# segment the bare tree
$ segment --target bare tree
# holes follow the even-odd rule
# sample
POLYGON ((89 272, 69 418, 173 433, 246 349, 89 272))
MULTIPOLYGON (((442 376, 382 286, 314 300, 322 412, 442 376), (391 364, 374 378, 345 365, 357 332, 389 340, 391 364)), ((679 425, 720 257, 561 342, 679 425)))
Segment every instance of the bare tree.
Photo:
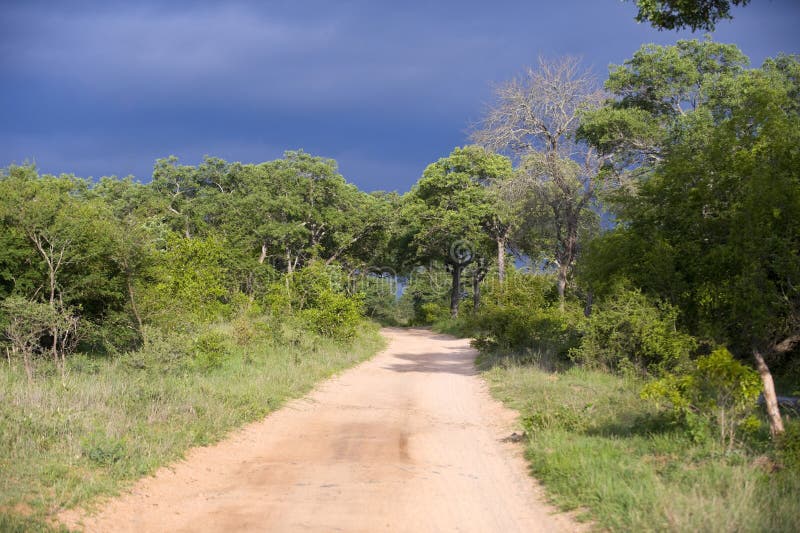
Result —
POLYGON ((553 61, 540 59, 536 69, 528 68, 522 76, 501 85, 496 90, 496 100, 472 135, 474 141, 490 149, 505 153, 514 159, 521 170, 518 178, 537 201, 547 205, 552 225, 554 248, 552 252, 558 269, 558 291, 563 305, 568 279, 578 251, 579 230, 584 213, 589 209, 596 196, 601 159, 592 148, 575 138, 583 111, 600 107, 605 95, 590 71, 582 67, 579 58, 567 57, 553 61))

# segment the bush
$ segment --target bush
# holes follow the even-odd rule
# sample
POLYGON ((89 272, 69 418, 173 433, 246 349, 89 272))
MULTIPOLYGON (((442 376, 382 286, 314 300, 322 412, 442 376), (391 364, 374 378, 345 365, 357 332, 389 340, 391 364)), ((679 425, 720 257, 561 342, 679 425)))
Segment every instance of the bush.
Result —
POLYGON ((344 285, 340 282, 340 272, 319 262, 312 262, 304 268, 288 276, 281 282, 273 284, 269 293, 270 306, 274 315, 279 316, 293 313, 304 322, 309 329, 323 336, 338 340, 348 340, 354 337, 359 326, 363 321, 363 297, 359 295, 353 296, 346 294, 344 285))
POLYGON ((46 304, 30 301, 16 296, 5 299, 0 306, 3 315, 2 332, 10 353, 22 358, 29 380, 32 376, 32 370, 33 358, 47 352, 42 342, 42 338, 47 335, 54 318, 54 311, 46 304))
POLYGON ((356 278, 357 290, 363 297, 365 315, 385 325, 395 326, 402 323, 397 297, 397 278, 389 273, 380 273, 368 272, 356 278))
POLYGON ((122 352, 134 350, 141 346, 143 340, 140 332, 132 317, 128 313, 110 311, 99 325, 85 320, 82 324, 82 341, 77 350, 96 354, 117 355, 122 352))
POLYGON ((582 330, 583 337, 579 346, 569 354, 576 361, 589 366, 595 366, 616 371, 633 371, 644 374, 662 374, 688 360, 689 355, 697 346, 694 338, 678 331, 676 325, 678 310, 667 303, 653 300, 636 290, 620 289, 612 296, 597 306, 591 316, 583 323, 582 330))
POLYGON ((429 268, 420 267, 411 273, 405 285, 401 296, 397 304, 399 315, 405 313, 407 322, 413 325, 430 325, 437 321, 446 319, 450 317, 449 309, 451 278, 450 274, 446 272, 443 266, 434 264, 429 268))
POLYGON ((473 331, 476 346, 483 349, 498 349, 518 352, 530 349, 565 359, 570 349, 578 344, 577 326, 583 320, 582 311, 576 302, 567 301, 562 312, 552 276, 512 273, 503 285, 494 285, 489 287, 483 299, 481 309, 469 319, 469 328, 473 331))
POLYGON ((450 310, 446 306, 436 302, 425 302, 420 305, 415 315, 415 324, 426 325, 432 324, 450 318, 450 310))
POLYGON ((320 294, 315 307, 301 311, 299 315, 306 323, 309 329, 323 336, 339 340, 349 340, 355 337, 359 326, 363 321, 361 297, 351 296, 331 291, 320 294))
POLYGON ((240 346, 245 346, 251 343, 258 333, 252 321, 246 316, 241 315, 234 318, 231 322, 231 327, 234 340, 240 346))
POLYGON ((710 354, 687 363, 678 372, 668 374, 647 384, 641 392, 642 398, 652 400, 658 404, 665 403, 670 407, 674 415, 687 426, 697 440, 703 438, 705 428, 714 427, 718 430, 720 442, 730 449, 734 445, 738 429, 749 431, 753 424, 760 425, 754 415, 756 401, 761 389, 760 379, 756 371, 736 360, 726 348, 719 348, 710 354))
POLYGON ((33 378, 33 364, 36 357, 51 353, 50 347, 54 346, 56 358, 55 363, 64 375, 66 356, 72 354, 80 339, 79 333, 80 319, 71 309, 62 307, 54 308, 47 304, 28 300, 17 296, 12 296, 0 302, 0 312, 4 318, 0 327, 4 338, 9 345, 9 354, 22 358, 29 381, 33 378))
POLYGON ((192 348, 192 359, 194 366, 202 370, 210 370, 220 367, 229 354, 229 350, 227 344, 225 335, 217 331, 210 331, 199 335, 194 342, 192 348))
POLYGON ((213 237, 201 238, 188 238, 170 237, 164 250, 159 252, 160 255, 148 274, 153 279, 152 283, 141 288, 141 303, 142 313, 149 323, 155 324, 165 330, 181 330, 191 323, 209 323, 225 315, 230 310, 226 302, 230 298, 227 248, 224 241, 213 237))
POLYGON ((140 349, 125 353, 124 360, 126 364, 135 369, 156 369, 163 372, 168 372, 178 370, 182 367, 190 351, 191 337, 185 332, 168 334, 163 332, 160 328, 145 325, 144 330, 145 343, 140 349))
POLYGON ((785 431, 778 439, 776 443, 776 456, 782 467, 800 476, 800 421, 788 419, 785 424, 785 431))

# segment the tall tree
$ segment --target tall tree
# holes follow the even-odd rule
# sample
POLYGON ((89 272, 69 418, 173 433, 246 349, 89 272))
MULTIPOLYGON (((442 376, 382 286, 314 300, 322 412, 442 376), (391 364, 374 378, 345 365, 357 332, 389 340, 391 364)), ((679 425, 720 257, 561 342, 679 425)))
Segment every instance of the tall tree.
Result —
POLYGON ((619 198, 619 214, 624 224, 599 241, 587 258, 589 265, 599 265, 595 277, 611 275, 623 276, 680 306, 685 324, 697 336, 730 346, 741 358, 753 356, 763 380, 773 434, 782 430, 767 360, 778 363, 797 355, 800 339, 800 257, 800 164, 797 147, 800 143, 800 84, 800 65, 796 57, 783 56, 766 62, 763 68, 741 72, 723 79, 724 95, 698 107, 680 121, 681 127, 668 137, 662 148, 662 160, 654 167, 651 177, 639 185, 637 193, 619 198), (636 262, 630 261, 631 254, 619 250, 644 250, 636 262), (603 244, 615 243, 614 249, 603 244))
POLYGON ((342 260, 359 261, 355 256, 368 251, 360 247, 383 228, 384 204, 380 196, 366 194, 347 182, 339 173, 335 161, 298 151, 286 153, 282 159, 256 165, 234 165, 231 171, 233 175, 231 193, 218 217, 225 232, 231 239, 241 243, 262 265, 270 256, 284 271, 291 272, 314 257, 329 263, 342 260))
MULTIPOLYGON (((39 263, 37 270, 43 273, 33 294, 26 296, 35 298, 38 293, 51 309, 53 319, 50 324, 51 355, 64 373, 64 354, 75 341, 78 321, 70 307, 102 303, 103 299, 113 300, 118 292, 108 287, 108 281, 115 276, 105 268, 104 255, 108 240, 103 230, 103 206, 87 198, 88 183, 71 175, 54 176, 48 175, 39 176, 34 167, 19 167, 11 166, 0 182, 0 195, 3 199, 0 215, 5 225, 13 227, 18 234, 23 236, 38 257, 39 263), (88 282, 95 275, 98 283, 88 282)), ((102 315, 102 309, 94 311, 102 315)))
POLYGON ((116 266, 124 280, 124 285, 128 300, 130 313, 133 317, 140 338, 145 339, 144 323, 139 303, 138 286, 142 284, 153 265, 155 248, 155 242, 166 234, 166 228, 159 222, 161 205, 157 196, 153 189, 130 178, 121 179, 104 177, 90 191, 105 203, 110 213, 109 223, 105 224, 105 232, 110 237, 109 259, 116 266))
POLYGON ((417 264, 421 261, 440 261, 446 264, 451 274, 450 307, 451 315, 456 318, 461 297, 461 287, 463 270, 479 257, 492 256, 491 245, 492 241, 486 231, 487 226, 492 227, 491 221, 498 216, 487 188, 487 184, 507 178, 511 171, 510 161, 506 158, 487 151, 477 146, 469 146, 456 149, 449 156, 429 165, 421 178, 405 198, 400 217, 400 242, 409 252, 407 261, 417 264))
POLYGON ((528 69, 523 76, 500 86, 497 91, 496 101, 472 136, 476 142, 491 149, 502 151, 514 157, 524 171, 520 176, 539 199, 548 206, 555 239, 552 253, 558 269, 558 291, 563 305, 567 286, 578 251, 582 216, 591 208, 599 185, 598 172, 602 162, 593 148, 576 138, 582 113, 599 106, 604 98, 594 75, 582 68, 579 59, 567 57, 556 61, 540 60, 537 69, 528 69))

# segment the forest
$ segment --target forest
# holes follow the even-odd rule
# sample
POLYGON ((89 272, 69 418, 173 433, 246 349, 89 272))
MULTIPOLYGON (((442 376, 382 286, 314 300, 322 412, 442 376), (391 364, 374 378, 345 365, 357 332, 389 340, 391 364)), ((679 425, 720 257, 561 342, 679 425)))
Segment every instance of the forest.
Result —
POLYGON ((0 523, 4 529, 42 527, 53 512, 110 492, 182 455, 188 447, 215 442, 232 428, 261 417, 326 376, 373 355, 382 345, 377 326, 421 326, 472 339, 494 393, 521 411, 532 468, 559 507, 582 510, 604 529, 796 531, 800 481, 800 332, 800 57, 781 54, 753 67, 737 46, 706 39, 643 46, 600 80, 576 58, 543 59, 500 87, 466 144, 430 163, 409 192, 364 192, 340 175, 336 161, 298 150, 264 163, 248 164, 207 157, 195 166, 171 157, 156 160, 150 180, 42 174, 33 164, 7 166, 0 176, 0 399, 0 523))

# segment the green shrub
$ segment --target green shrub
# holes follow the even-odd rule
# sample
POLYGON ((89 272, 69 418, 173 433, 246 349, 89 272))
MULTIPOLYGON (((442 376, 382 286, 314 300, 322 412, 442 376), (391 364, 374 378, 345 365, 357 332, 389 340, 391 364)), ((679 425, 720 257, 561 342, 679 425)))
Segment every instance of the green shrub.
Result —
POLYGON ((245 346, 251 343, 260 334, 254 322, 255 321, 245 314, 240 314, 231 320, 231 331, 233 338, 237 345, 241 346, 245 346))
POLYGON ((191 347, 191 338, 187 332, 165 333, 161 328, 145 325, 144 330, 145 343, 140 349, 126 353, 123 360, 129 366, 135 369, 156 369, 167 372, 177 370, 183 366, 191 347))
POLYGON ((78 347, 78 351, 107 355, 115 355, 136 349, 141 346, 143 339, 133 317, 126 313, 111 310, 105 315, 101 323, 94 323, 87 321, 82 321, 81 326, 80 343, 78 347))
POLYGON ((323 336, 339 340, 350 340, 356 335, 359 325, 363 322, 362 307, 362 301, 360 296, 348 296, 342 293, 327 291, 319 295, 315 307, 303 310, 298 314, 306 323, 309 329, 323 336))
POLYGON ((425 302, 420 305, 416 317, 415 323, 422 325, 432 324, 438 321, 445 320, 450 317, 450 311, 446 306, 436 302, 425 302))
POLYGON ((341 279, 341 272, 333 267, 328 267, 320 262, 312 262, 304 268, 285 277, 283 281, 272 285, 268 297, 273 314, 279 316, 294 314, 311 330, 323 336, 338 340, 347 340, 354 337, 359 326, 363 321, 363 297, 359 295, 352 296, 347 294, 341 279))
POLYGON ((358 291, 363 297, 365 315, 377 321, 382 324, 395 326, 405 322, 400 315, 400 310, 397 299, 397 283, 395 277, 366 272, 367 273, 357 278, 358 291))
POLYGON ((678 371, 666 375, 645 385, 641 393, 642 398, 651 400, 659 404, 666 404, 677 418, 689 428, 696 440, 703 438, 705 428, 714 427, 718 430, 719 441, 728 448, 733 447, 738 431, 753 431, 752 425, 758 421, 753 416, 757 398, 761 389, 760 379, 756 371, 736 360, 726 348, 719 348, 710 354, 684 364, 678 371))
POLYGON ((575 348, 570 355, 576 361, 589 366, 594 366, 616 371, 632 371, 644 374, 662 374, 685 362, 696 347, 695 339, 677 330, 676 325, 678 310, 667 303, 653 300, 636 290, 620 289, 613 296, 596 306, 591 316, 582 325, 583 336, 579 347, 575 348))
POLYGON ((447 319, 449 315, 449 304, 451 281, 451 275, 445 271, 444 266, 435 264, 427 268, 419 268, 413 272, 407 281, 397 305, 400 313, 405 313, 407 322, 413 325, 430 325, 437 321, 447 319))
POLYGON ((64 376, 66 357, 72 354, 79 343, 82 324, 74 309, 64 307, 59 304, 54 307, 48 304, 29 300, 16 296, 12 296, 0 302, 0 319, 0 342, 8 343, 7 357, 22 358, 29 381, 33 378, 34 358, 50 355, 52 347, 57 357, 56 364, 64 376))
POLYGON ((800 420, 787 419, 785 422, 785 432, 777 438, 776 447, 776 457, 782 467, 794 473, 800 478, 800 420))
POLYGON ((562 311, 552 276, 526 274, 515 272, 510 274, 503 285, 493 285, 488 288, 478 312, 469 319, 469 326, 475 338, 475 345, 482 349, 497 349, 515 352, 530 350, 565 358, 571 348, 578 344, 577 326, 583 320, 582 311, 576 301, 567 301, 562 311))
POLYGON ((210 370, 220 367, 229 354, 226 337, 223 333, 216 331, 210 331, 200 335, 193 343, 192 352, 192 361, 195 366, 203 370, 210 370))
POLYGON ((228 249, 224 241, 216 237, 198 238, 183 238, 171 236, 147 275, 154 281, 140 289, 142 313, 149 323, 157 325, 166 331, 184 329, 191 323, 208 323, 226 315, 230 309, 226 302, 230 298, 228 263, 228 249))

